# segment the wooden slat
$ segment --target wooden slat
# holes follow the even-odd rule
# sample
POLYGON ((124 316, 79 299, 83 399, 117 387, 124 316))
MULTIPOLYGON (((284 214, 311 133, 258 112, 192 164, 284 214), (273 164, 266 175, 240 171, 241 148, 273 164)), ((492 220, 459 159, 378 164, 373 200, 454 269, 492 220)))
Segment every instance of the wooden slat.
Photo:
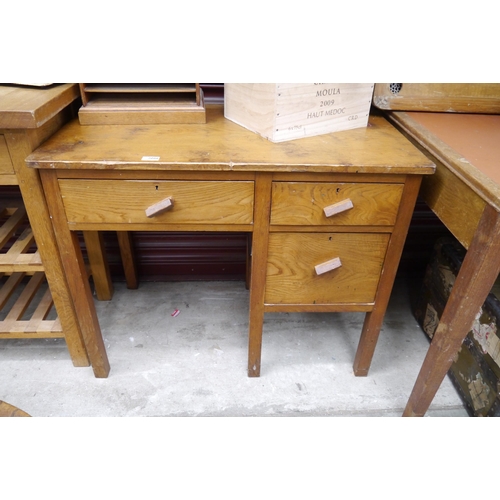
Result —
POLYGON ((0 322, 0 339, 23 339, 46 338, 64 338, 64 334, 60 329, 60 325, 59 321, 52 320, 48 321, 42 321, 39 326, 36 332, 26 332, 26 328, 28 327, 29 321, 25 320, 26 321, 17 321, 8 325, 4 322, 0 322))
POLYGON ((8 272, 22 271, 31 272, 43 271, 43 265, 39 254, 40 253, 36 252, 32 254, 17 254, 14 260, 9 253, 0 255, 0 267, 3 271, 8 272))
POLYGON ((17 208, 13 214, 9 218, 0 228, 0 249, 7 243, 14 233, 17 228, 26 220, 26 210, 23 208, 17 208))
POLYGON ((6 282, 0 289, 0 309, 2 309, 11 296, 14 291, 25 276, 25 272, 16 272, 11 275, 6 282))
POLYGON ((53 300, 49 289, 47 289, 45 293, 28 323, 25 331, 30 333, 38 331, 41 325, 43 320, 47 317, 51 310, 53 305, 53 300))
MULTIPOLYGON (((0 268, 5 272, 28 271, 32 272, 43 271, 43 265, 38 251, 31 253, 25 253, 30 249, 34 242, 34 236, 30 227, 27 227, 18 238, 14 242, 6 253, 0 255, 0 268)), ((3 241, 6 243, 10 238, 18 225, 23 222, 18 218, 8 225, 3 241), (11 236, 7 237, 10 232, 11 236)), ((9 223, 13 218, 12 216, 9 223)))
POLYGON ((39 272, 34 275, 30 280, 17 300, 6 317, 5 322, 14 321, 19 320, 29 306, 39 288, 45 279, 44 273, 39 272))
MULTIPOLYGON (((26 319, 19 319, 25 314, 26 310, 36 297, 36 294, 39 288, 43 283, 45 277, 43 273, 39 272, 32 277, 19 296, 3 321, 0 321, 0 338, 4 339, 51 338, 65 338, 59 318, 48 320, 46 318, 51 311, 53 306, 53 300, 49 289, 43 294, 30 318, 26 319)), ((4 307, 12 296, 22 284, 23 279, 27 274, 22 272, 17 272, 12 274, 0 289, 0 309, 4 307)), ((0 278, 4 275, 0 272, 0 278)))
POLYGON ((83 84, 83 91, 89 93, 162 93, 185 92, 190 92, 192 93, 196 91, 196 84, 134 84, 130 83, 122 84, 112 84, 98 83, 90 84, 83 84))
POLYGON ((34 236, 32 231, 30 227, 27 227, 12 245, 7 253, 14 258, 22 253, 26 253, 26 252, 31 246, 34 242, 34 236))

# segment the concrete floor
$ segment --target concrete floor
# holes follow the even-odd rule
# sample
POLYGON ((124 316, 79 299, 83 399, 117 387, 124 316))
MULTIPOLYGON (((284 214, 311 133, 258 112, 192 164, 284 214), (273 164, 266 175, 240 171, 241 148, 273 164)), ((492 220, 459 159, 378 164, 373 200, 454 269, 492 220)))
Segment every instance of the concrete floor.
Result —
MULTIPOLYGON (((267 314, 265 318, 261 378, 247 378, 247 322, 249 293, 241 282, 141 283, 139 290, 127 290, 123 283, 115 283, 115 294, 111 302, 97 302, 98 314, 111 366, 109 379, 95 379, 91 368, 73 368, 64 340, 0 340, 0 399, 18 407, 35 417, 246 416, 287 416, 398 417, 403 411, 430 343, 411 314, 409 302, 409 289, 402 280, 397 280, 368 377, 358 378, 353 375, 352 365, 364 315, 360 313, 297 314, 281 313, 267 314), (179 315, 171 315, 178 308, 179 315)), ((430 417, 468 416, 450 380, 446 377, 426 415, 430 417)))

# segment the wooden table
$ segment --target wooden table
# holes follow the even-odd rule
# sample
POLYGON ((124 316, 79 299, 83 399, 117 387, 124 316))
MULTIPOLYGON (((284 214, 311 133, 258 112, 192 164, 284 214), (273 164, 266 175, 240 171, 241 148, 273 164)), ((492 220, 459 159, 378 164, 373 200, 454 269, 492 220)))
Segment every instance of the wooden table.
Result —
POLYGON ((359 376, 367 375, 388 302, 422 176, 434 173, 434 164, 419 151, 381 116, 371 116, 369 127, 316 137, 275 144, 224 118, 222 106, 208 106, 206 125, 82 126, 76 121, 71 122, 26 159, 28 165, 39 170, 73 299, 94 371, 104 378, 109 374, 109 363, 75 235, 76 230, 151 231, 244 231, 252 235, 251 253, 248 376, 259 376, 263 321, 265 312, 323 312, 364 311, 366 315, 353 371, 359 376))
MULTIPOLYGON (((38 88, 10 85, 0 85, 0 185, 19 185, 23 202, 10 207, 11 200, 0 200, 0 212, 7 221, 0 229, 0 249, 9 239, 11 234, 28 221, 30 227, 23 232, 8 252, 0 255, 0 275, 5 274, 11 277, 0 290, 0 308, 20 288, 23 277, 32 276, 19 299, 0 324, 0 338, 65 338, 72 361, 75 366, 89 366, 90 362, 71 298, 55 238, 38 172, 26 166, 25 157, 76 115, 80 94, 78 84, 61 84, 38 88), (39 303, 32 317, 27 321, 23 316, 26 308, 36 302, 36 292, 46 278, 50 289, 39 303), (46 319, 53 302, 58 317, 54 320, 46 319), (27 253, 34 236, 37 249, 35 254, 27 253)), ((113 292, 101 232, 85 232, 84 236, 88 258, 97 296, 101 300, 110 300, 113 292)), ((121 232, 119 242, 128 288, 136 288, 137 282, 129 236, 127 232, 121 232)))
POLYGON ((21 236, 11 250, 0 257, 0 274, 11 276, 0 290, 1 307, 20 285, 23 277, 32 276, 30 283, 24 290, 32 290, 29 295, 21 295, 19 300, 0 325, 0 338, 65 338, 72 361, 75 366, 90 366, 89 360, 64 273, 38 172, 27 168, 24 160, 32 151, 70 119, 74 116, 72 105, 80 95, 76 84, 64 84, 42 89, 0 85, 0 185, 19 185, 24 202, 15 207, 5 200, 0 200, 0 212, 9 218, 0 230, 1 247, 18 224, 25 224, 28 218, 30 227, 21 236), (49 292, 29 322, 21 320, 24 310, 45 277, 49 285, 49 292), (37 252, 31 255, 27 253, 27 246, 17 244, 32 240, 33 234, 37 244, 37 252), (45 319, 53 300, 57 313, 57 319, 51 322, 45 319))
POLYGON ((410 416, 420 416, 424 415, 450 367, 480 308, 498 276, 500 268, 500 115, 485 115, 441 113, 393 112, 387 116, 424 151, 437 166, 436 175, 424 178, 421 191, 422 198, 467 250, 467 253, 414 387, 404 414, 410 416))

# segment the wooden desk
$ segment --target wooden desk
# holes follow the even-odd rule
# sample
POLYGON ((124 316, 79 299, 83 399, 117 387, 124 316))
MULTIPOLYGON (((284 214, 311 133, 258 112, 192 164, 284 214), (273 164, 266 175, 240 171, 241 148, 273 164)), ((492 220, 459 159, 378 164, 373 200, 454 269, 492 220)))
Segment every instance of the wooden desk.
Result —
MULTIPOLYGON (((0 262, 0 274, 10 275, 10 280, 0 289, 0 303, 7 299, 25 276, 33 276, 27 289, 32 288, 32 293, 46 276, 50 291, 46 298, 45 306, 38 309, 31 321, 21 321, 23 307, 14 307, 0 325, 0 338, 65 338, 72 361, 75 366, 90 366, 89 360, 64 273, 38 172, 25 166, 25 158, 37 147, 73 116, 71 105, 79 96, 78 85, 66 84, 43 89, 38 89, 9 86, 0 86, 0 185, 19 185, 24 205, 13 208, 0 199, 0 211, 3 215, 13 213, 10 222, 22 223, 23 214, 27 213, 31 229, 24 233, 20 239, 30 240, 33 234, 37 244, 37 253, 27 260, 25 244, 19 255, 2 254, 0 262), (57 320, 45 321, 52 299, 57 312, 57 320)), ((3 227, 2 238, 8 238, 13 226, 3 227)), ((19 305, 26 306, 24 298, 19 305)))
POLYGON ((244 231, 252 234, 250 293, 248 376, 259 376, 263 321, 265 312, 294 312, 363 311, 367 313, 354 365, 355 375, 367 375, 387 305, 422 176, 434 173, 434 165, 381 116, 372 116, 368 128, 275 144, 225 119, 221 106, 208 106, 206 125, 84 126, 75 121, 68 125, 27 158, 27 165, 39 169, 75 306, 94 370, 102 377, 108 376, 109 365, 88 283, 84 278, 81 253, 75 237, 75 230, 224 231, 244 231), (146 210, 158 203, 168 204, 169 197, 173 206, 148 217, 146 210), (323 209, 328 207, 334 213, 327 217, 323 209))
POLYGON ((455 283, 404 413, 409 416, 421 416, 425 414, 463 341, 472 326, 475 317, 498 276, 500 267, 500 116, 444 113, 393 112, 387 116, 422 149, 437 166, 436 175, 424 178, 421 193, 424 200, 468 251, 455 283))
MULTIPOLYGON (((11 207, 0 199, 0 212, 3 217, 10 216, 9 222, 0 229, 0 247, 8 240, 13 228, 29 220, 31 229, 21 235, 11 252, 0 255, 0 273, 10 274, 10 279, 0 291, 0 305, 7 301, 25 275, 33 276, 23 295, 0 325, 0 338, 65 338, 74 366, 89 366, 90 362, 71 298, 56 243, 38 172, 27 168, 24 158, 64 124, 77 115, 73 105, 79 103, 80 92, 77 84, 62 84, 41 88, 0 85, 0 185, 19 185, 23 201, 20 207, 11 207), (22 316, 43 280, 45 275, 50 290, 40 303, 30 320, 23 320, 22 316), (36 241, 38 251, 33 255, 26 254, 32 235, 36 241), (46 320, 53 301, 57 312, 57 320, 46 320)), ((101 300, 109 300, 113 292, 101 232, 83 232, 97 297, 101 300)), ((137 283, 129 234, 121 231, 119 239, 120 251, 129 288, 135 288, 137 283)))

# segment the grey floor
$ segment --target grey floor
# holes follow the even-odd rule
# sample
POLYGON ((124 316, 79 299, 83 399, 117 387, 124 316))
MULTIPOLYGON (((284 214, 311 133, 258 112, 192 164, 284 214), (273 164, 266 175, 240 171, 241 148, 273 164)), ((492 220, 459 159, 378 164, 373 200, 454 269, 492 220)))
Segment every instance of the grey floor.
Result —
MULTIPOLYGON (((364 315, 360 313, 297 314, 275 313, 265 315, 261 377, 247 378, 247 343, 248 292, 241 282, 141 283, 138 290, 127 290, 123 283, 115 283, 115 294, 111 302, 95 302, 111 366, 108 379, 95 379, 91 368, 73 368, 64 340, 0 340, 0 399, 18 407, 35 417, 248 416, 287 416, 396 417, 402 414, 428 347, 429 343, 411 313, 408 288, 403 280, 397 280, 368 377, 358 378, 353 375, 352 365, 364 315)), ((446 377, 426 416, 431 417, 468 416, 450 380, 446 377)))

